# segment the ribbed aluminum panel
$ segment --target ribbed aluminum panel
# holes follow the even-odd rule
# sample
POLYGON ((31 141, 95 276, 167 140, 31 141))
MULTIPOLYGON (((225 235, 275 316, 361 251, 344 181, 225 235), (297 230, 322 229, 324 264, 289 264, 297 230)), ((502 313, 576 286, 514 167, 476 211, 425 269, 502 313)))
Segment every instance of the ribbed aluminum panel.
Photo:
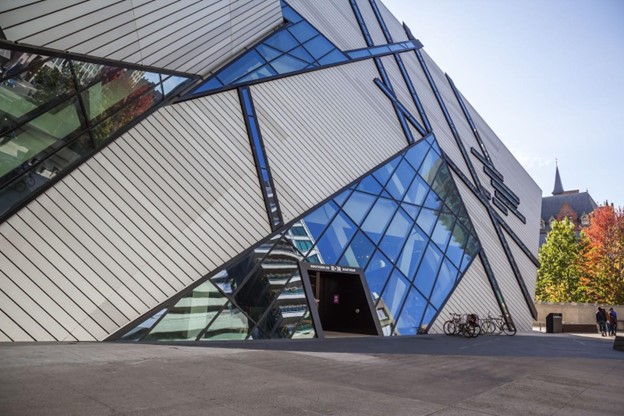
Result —
MULTIPOLYGON (((394 57, 392 56, 388 56, 380 58, 387 73, 395 93, 399 101, 421 125, 424 129, 424 124, 422 121, 416 105, 413 100, 406 83, 402 75, 394 57)), ((420 133, 418 135, 414 137, 420 137, 420 133)))
POLYGON ((538 268, 504 230, 507 240, 516 262, 525 282, 528 291, 534 298, 535 292, 538 268))
POLYGON ((289 221, 309 209, 406 146, 407 142, 390 101, 372 81, 378 74, 372 59, 282 79, 253 86, 252 93, 279 201, 285 221, 289 221))
POLYGON ((542 192, 539 187, 504 144, 491 129, 465 98, 463 99, 471 114, 474 122, 491 157, 496 168, 504 177, 504 182, 520 199, 518 211, 526 217, 526 224, 522 223, 519 219, 512 214, 502 217, 529 249, 537 256, 539 244, 539 229, 541 209, 541 198, 542 192))
POLYGON ((363 19, 367 29, 373 41, 374 45, 381 45, 388 44, 370 3, 369 0, 355 0, 358 6, 363 19))
POLYGON ((470 313, 475 313, 480 317, 485 317, 490 313, 494 316, 500 315, 500 309, 493 292, 480 259, 477 256, 450 297, 430 329, 429 333, 443 333, 443 323, 449 319, 452 313, 457 313, 461 314, 470 313))
POLYGON ((408 52, 400 54, 424 109, 436 137, 441 148, 461 170, 466 176, 470 178, 470 174, 461 152, 454 138, 434 93, 430 86, 426 76, 414 52, 408 52))
POLYGON ((290 5, 311 24, 315 27, 336 46, 343 51, 363 48, 367 47, 366 43, 349 2, 350 1, 342 1, 324 0, 320 1, 298 0, 291 0, 287 3, 290 5))
POLYGON ((67 51, 197 74, 206 74, 268 33, 282 22, 281 8, 279 0, 184 0, 176 2, 165 0, 134 0, 111 2, 106 0, 37 2, 26 0, 17 0, 0 12, 0 24, 8 40, 67 51))
POLYGON ((384 21, 386 26, 392 37, 393 42, 402 42, 408 40, 407 36, 401 22, 388 10, 381 0, 376 0, 376 3, 384 21))
POLYGON ((485 207, 481 203, 463 183, 453 175, 461 195, 462 199, 472 221, 480 241, 485 251, 501 291, 515 324, 519 331, 531 331, 533 319, 523 296, 506 255, 485 207))
POLYGON ((163 108, 145 120, 67 176, 0 226, 1 263, 0 288, 2 311, 8 318, 0 320, 0 330, 12 340, 100 340, 145 313, 268 234, 270 228, 238 99, 236 92, 227 92, 163 108))

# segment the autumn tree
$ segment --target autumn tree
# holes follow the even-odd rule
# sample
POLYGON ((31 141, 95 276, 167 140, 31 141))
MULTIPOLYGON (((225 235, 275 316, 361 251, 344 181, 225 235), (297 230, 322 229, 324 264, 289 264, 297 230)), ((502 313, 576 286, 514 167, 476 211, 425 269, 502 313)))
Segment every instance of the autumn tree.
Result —
POLYGON ((560 221, 553 221, 545 242, 539 250, 539 259, 540 265, 536 288, 536 299, 541 301, 562 302, 571 302, 582 301, 582 292, 579 288, 580 277, 584 270, 586 238, 576 234, 574 225, 567 217, 560 221))
POLYGON ((624 304, 624 210, 620 208, 616 209, 612 206, 606 205, 594 210, 590 218, 590 226, 584 230, 588 240, 587 262, 584 275, 580 283, 584 301, 591 302, 614 304, 624 304))

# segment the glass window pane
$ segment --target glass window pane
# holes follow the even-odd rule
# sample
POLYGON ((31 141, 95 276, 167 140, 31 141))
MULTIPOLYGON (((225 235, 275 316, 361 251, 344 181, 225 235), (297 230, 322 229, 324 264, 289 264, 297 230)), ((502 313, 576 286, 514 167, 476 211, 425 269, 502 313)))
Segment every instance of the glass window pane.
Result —
POLYGON ((397 314, 402 304, 406 294, 410 286, 407 280, 401 274, 398 270, 395 269, 392 274, 382 294, 382 299, 390 314, 391 318, 396 320, 397 314))
POLYGON ((215 77, 213 77, 208 80, 202 84, 196 89, 191 93, 196 94, 206 92, 223 87, 223 83, 220 81, 215 77))
POLYGON ((442 201, 433 190, 430 190, 424 202, 424 206, 433 210, 440 210, 442 206, 442 201))
POLYGON ((395 330, 395 335, 413 335, 417 334, 427 303, 426 301, 416 290, 412 289, 409 293, 405 302, 405 305, 398 320, 395 330))
POLYGON ((356 189, 360 191, 366 192, 377 195, 381 192, 382 188, 378 181, 371 175, 369 175, 362 180, 359 184, 356 189))
POLYGON ((321 36, 318 36, 304 43, 303 45, 308 51, 313 56, 318 59, 318 58, 322 57, 335 48, 328 40, 321 36))
POLYGON ((448 170, 445 165, 441 165, 439 169, 436 177, 433 183, 432 188, 436 193, 440 199, 446 199, 449 194, 457 194, 452 178, 448 170))
POLYGON ((432 241, 434 241, 442 251, 445 251, 449 240, 451 236, 451 232, 453 228, 455 217, 451 215, 447 214, 440 214, 439 219, 436 225, 432 235, 432 241))
POLYGON ((380 184, 385 185, 396 168, 401 160, 402 158, 398 157, 387 163, 378 169, 374 173, 373 171, 373 176, 378 180, 380 184))
POLYGON ((360 230, 353 239, 345 251, 345 252, 338 264, 346 266, 365 268, 375 247, 368 237, 360 230))
POLYGON ((317 248, 326 264, 336 264, 346 246, 355 233, 357 228, 349 218, 344 213, 339 212, 321 239, 317 242, 317 248))
POLYGON ((417 223, 424 232, 428 235, 430 235, 437 220, 437 213, 434 211, 424 208, 423 208, 418 216, 417 223))
POLYGON ((414 169, 418 170, 427 153, 430 146, 426 141, 421 141, 413 147, 406 152, 405 157, 414 169))
POLYGON ((405 203, 401 203, 400 206, 404 209, 413 220, 416 220, 420 211, 420 207, 413 205, 405 203))
POLYGON ((268 77, 278 75, 278 72, 272 67, 268 64, 256 69, 250 73, 243 77, 237 79, 232 83, 240 83, 247 82, 268 77))
POLYGON ((306 67, 308 63, 287 54, 285 54, 270 62, 270 64, 277 72, 281 74, 297 71, 302 69, 306 67))
POLYGON ((320 34, 308 23, 303 21, 299 23, 288 28, 288 31, 301 43, 302 43, 320 34))
POLYGON ((227 300, 210 281, 207 281, 197 287, 190 293, 183 297, 175 304, 149 333, 145 340, 195 340, 201 331, 205 328, 221 309, 227 300))
POLYGON ((455 284, 456 279, 458 275, 458 271, 451 263, 448 259, 445 259, 440 269, 435 286, 429 301, 439 309, 442 305, 443 302, 451 291, 455 284))
POLYGON ((383 198, 379 198, 367 216, 361 227, 371 239, 377 244, 381 238, 387 225, 393 217, 398 206, 394 201, 383 198))
POLYGON ((436 315, 438 311, 430 303, 427 308, 427 310, 423 318, 421 325, 421 330, 425 330, 432 322, 433 324, 433 319, 436 315))
POLYGON ((365 275, 373 301, 376 301, 379 297, 393 267, 392 263, 390 261, 381 251, 377 250, 366 268, 365 275))
POLYGON ((441 162, 441 157, 432 151, 429 151, 422 164, 418 172, 424 179, 428 184, 432 185, 439 166, 440 166, 441 162))
POLYGON ((404 200, 406 202, 417 205, 422 205, 428 192, 430 188, 429 187, 420 176, 417 176, 412 183, 405 195, 404 200))
POLYGON ((255 48, 266 61, 269 61, 283 54, 284 53, 267 45, 263 44, 260 44, 255 48))
POLYGON ((251 50, 242 56, 218 73, 217 76, 223 84, 227 85, 246 74, 258 68, 266 63, 265 61, 256 50, 251 50))
POLYGON ((443 258, 442 253, 433 245, 429 245, 427 249, 426 253, 418 270, 414 283, 419 290, 426 296, 430 294, 441 263, 443 258))
POLYGON ((468 243, 464 252, 464 255, 460 269, 463 274, 474 257, 476 257, 480 249, 480 246, 477 240, 473 237, 471 237, 468 243))
POLYGON ((392 196, 394 199, 401 200, 409 187, 414 177, 415 173, 414 169, 412 169, 408 162, 402 161, 386 185, 386 189, 392 196))
POLYGON ((305 314, 302 320, 300 320, 297 326, 291 336, 292 339, 302 339, 315 338, 316 334, 312 318, 309 309, 305 314))
POLYGON ((333 199, 335 203, 339 206, 342 206, 346 200, 350 195, 352 191, 351 189, 347 189, 338 195, 333 199))
POLYGON ((131 329, 118 339, 128 341, 137 341, 141 339, 161 317, 165 313, 167 309, 165 308, 159 311, 151 317, 145 320, 131 329))
POLYGON ((354 191, 348 200, 342 208, 350 217, 355 223, 359 225, 362 221, 371 207, 374 202, 376 197, 369 194, 354 191))
POLYGON ((248 319, 236 306, 229 302, 226 306, 211 324, 203 336, 201 340, 246 340, 251 324, 248 319))
POLYGON ((394 262, 401 250, 406 237, 411 228, 413 222, 407 214, 401 209, 399 209, 387 230, 379 246, 382 251, 386 254, 391 261, 394 262))
POLYGON ((25 125, 9 133, 0 139, 0 176, 3 176, 48 148, 82 127, 77 108, 76 99, 70 99, 32 120, 25 125))
POLYGON ((448 247, 446 251, 446 255, 458 268, 461 263, 463 256, 464 252, 464 248, 468 241, 468 235, 466 231, 459 221, 457 221, 453 230, 452 236, 449 243, 448 247))
POLYGON ((287 52, 295 47, 299 46, 299 42, 287 31, 284 30, 276 33, 272 36, 263 42, 263 43, 283 52, 287 52))
POLYGON ((297 13, 290 7, 282 3, 282 13, 285 19, 290 22, 295 23, 296 23, 302 20, 302 17, 297 13))
POLYGON ((329 53, 318 59, 319 64, 324 65, 328 65, 340 62, 346 61, 347 59, 343 53, 336 49, 335 49, 329 53))
MULTIPOLYGON (((160 89, 157 85, 160 78, 158 74, 154 74, 136 70, 132 70, 116 67, 111 67, 105 66, 98 77, 98 82, 92 85, 85 91, 81 94, 88 118, 92 120, 100 116, 108 110, 114 107, 122 106, 131 101, 136 99, 146 93, 157 94, 161 95, 160 89)), ((142 113, 152 104, 152 100, 148 98, 146 103, 140 111, 142 113)), ((127 113, 128 109, 124 109, 124 113, 127 113)), ((135 118, 130 115, 129 119, 135 118)))
POLYGON ((362 49, 360 50, 356 50, 347 52, 347 53, 351 59, 365 58, 371 56, 370 52, 366 49, 362 49))
POLYGON ((314 63, 314 58, 302 47, 298 47, 289 52, 289 55, 293 56, 306 62, 310 64, 314 63))
POLYGON ((411 231, 404 246, 400 257, 397 266, 410 281, 412 280, 427 245, 427 238, 418 227, 414 227, 411 231))
POLYGON ((165 75, 163 75, 163 86, 164 94, 168 94, 173 90, 184 83, 184 82, 188 80, 187 78, 175 76, 170 76, 165 79, 165 75))
POLYGON ((338 209, 337 205, 332 200, 328 203, 324 204, 316 210, 306 216, 303 221, 310 232, 314 240, 318 240, 320 235, 330 222, 336 213, 338 209))

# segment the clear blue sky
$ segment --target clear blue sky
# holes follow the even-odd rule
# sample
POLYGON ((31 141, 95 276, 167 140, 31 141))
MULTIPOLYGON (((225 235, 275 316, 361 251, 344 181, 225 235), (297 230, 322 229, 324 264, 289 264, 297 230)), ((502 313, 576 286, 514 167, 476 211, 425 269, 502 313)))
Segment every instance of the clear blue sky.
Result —
POLYGON ((452 77, 457 86, 521 163, 541 188, 544 196, 550 195, 554 186, 555 163, 557 158, 564 189, 588 190, 599 205, 607 200, 618 206, 624 206, 624 0, 381 0, 398 19, 405 22, 439 66, 452 77))

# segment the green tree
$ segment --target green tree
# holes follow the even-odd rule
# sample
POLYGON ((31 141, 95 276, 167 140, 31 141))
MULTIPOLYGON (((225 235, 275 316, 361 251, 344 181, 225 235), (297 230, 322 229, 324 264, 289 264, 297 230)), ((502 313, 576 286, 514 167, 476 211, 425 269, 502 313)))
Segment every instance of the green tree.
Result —
POLYGON ((584 270, 585 256, 587 241, 583 235, 577 237, 574 225, 567 217, 561 221, 553 221, 545 242, 539 250, 539 259, 540 265, 536 288, 536 299, 541 301, 562 302, 576 302, 582 300, 582 294, 579 288, 580 278, 584 270))

